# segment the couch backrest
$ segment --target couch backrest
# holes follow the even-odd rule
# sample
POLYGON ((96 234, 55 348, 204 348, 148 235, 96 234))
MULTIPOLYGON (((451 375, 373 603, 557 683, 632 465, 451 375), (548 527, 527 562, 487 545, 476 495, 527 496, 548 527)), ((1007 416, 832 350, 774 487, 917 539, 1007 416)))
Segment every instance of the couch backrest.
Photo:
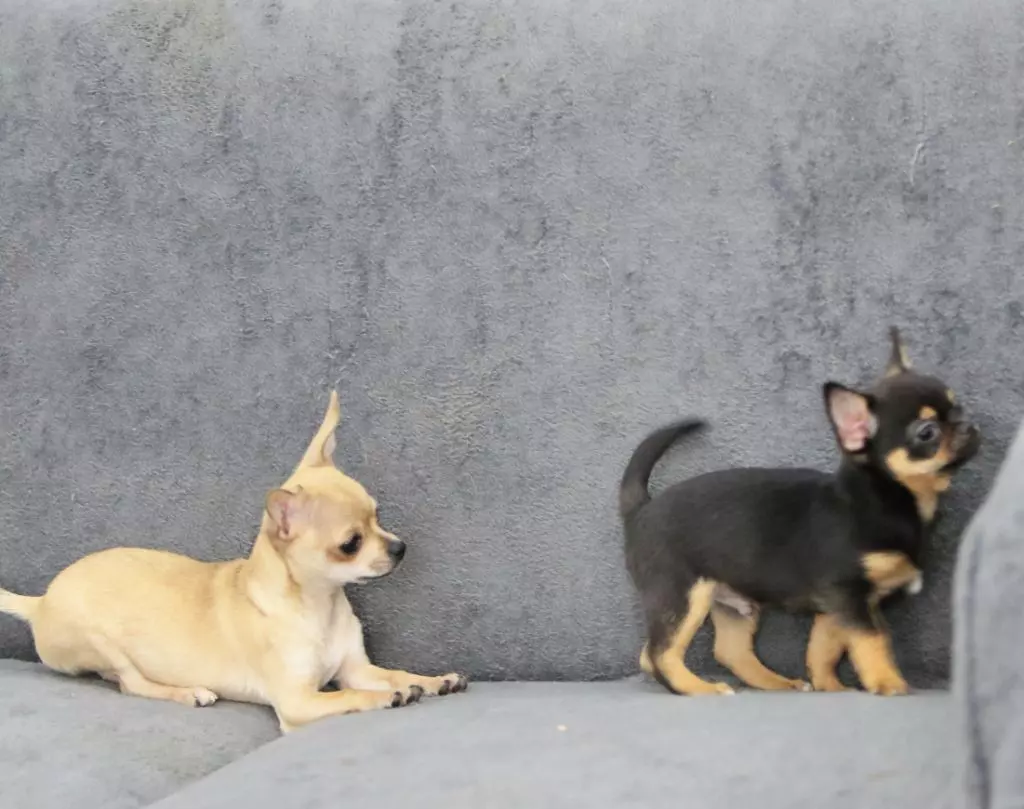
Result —
MULTIPOLYGON (((384 522, 411 542, 402 574, 355 592, 377 658, 417 670, 460 668, 490 678, 601 678, 635 672, 641 625, 622 562, 616 484, 629 452, 648 429, 686 413, 710 416, 715 430, 672 454, 656 475, 659 483, 730 463, 832 465, 835 455, 820 403, 823 380, 868 381, 883 365, 887 324, 901 324, 917 365, 943 374, 987 430, 986 450, 952 495, 930 557, 925 593, 891 609, 899 657, 916 686, 948 676, 949 578, 958 533, 981 496, 1022 408, 1024 208, 1024 20, 1016 0, 838 0, 825 4, 799 0, 452 1, 0 0, 0 583, 38 594, 57 570, 87 552, 118 543, 165 547, 213 560, 247 552, 267 489, 284 479, 320 420, 329 386, 338 385, 344 409, 337 457, 382 500, 384 522)), ((767 661, 798 674, 807 623, 773 616, 761 636, 767 661)), ((0 654, 31 655, 26 628, 1 618, 0 654)), ((707 662, 706 638, 693 653, 707 662)))

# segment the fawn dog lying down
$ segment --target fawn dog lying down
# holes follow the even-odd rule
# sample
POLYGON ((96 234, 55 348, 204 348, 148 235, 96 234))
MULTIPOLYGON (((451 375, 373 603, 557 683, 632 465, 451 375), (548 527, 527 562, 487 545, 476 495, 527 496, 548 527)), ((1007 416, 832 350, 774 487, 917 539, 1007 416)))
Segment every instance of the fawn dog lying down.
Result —
POLYGON ((427 695, 443 695, 466 689, 468 680, 459 674, 430 677, 372 666, 365 651, 362 628, 346 597, 344 585, 389 575, 404 557, 405 544, 378 524, 376 503, 363 486, 340 471, 332 460, 341 408, 333 391, 324 420, 297 467, 282 487, 268 493, 260 531, 248 558, 210 564, 172 553, 146 549, 114 548, 88 555, 59 573, 42 597, 28 597, 0 590, 0 608, 29 622, 39 657, 48 667, 70 675, 94 673, 119 684, 123 693, 199 706, 210 705, 219 698, 272 705, 285 732, 325 716, 401 706, 427 695), (330 681, 340 686, 337 692, 320 691, 330 681))

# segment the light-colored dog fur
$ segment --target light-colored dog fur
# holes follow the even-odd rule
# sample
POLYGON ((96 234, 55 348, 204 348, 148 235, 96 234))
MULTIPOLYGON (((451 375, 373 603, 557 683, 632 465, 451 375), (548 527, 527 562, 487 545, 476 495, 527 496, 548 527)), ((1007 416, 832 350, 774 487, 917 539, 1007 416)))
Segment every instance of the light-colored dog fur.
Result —
POLYGON ((199 706, 210 705, 219 698, 272 705, 285 732, 325 716, 399 706, 418 700, 421 695, 441 695, 465 689, 467 679, 457 674, 431 677, 375 667, 365 653, 362 627, 346 597, 343 586, 390 574, 400 560, 405 545, 378 525, 376 502, 359 483, 337 470, 333 458, 340 408, 334 391, 323 422, 297 467, 282 488, 268 493, 260 531, 249 558, 210 564, 172 553, 145 549, 115 548, 88 555, 59 573, 42 597, 27 597, 0 590, 0 609, 30 622, 39 658, 50 668, 71 675, 95 673, 118 684, 123 693, 199 706), (321 692, 329 681, 338 684, 339 691, 321 692))

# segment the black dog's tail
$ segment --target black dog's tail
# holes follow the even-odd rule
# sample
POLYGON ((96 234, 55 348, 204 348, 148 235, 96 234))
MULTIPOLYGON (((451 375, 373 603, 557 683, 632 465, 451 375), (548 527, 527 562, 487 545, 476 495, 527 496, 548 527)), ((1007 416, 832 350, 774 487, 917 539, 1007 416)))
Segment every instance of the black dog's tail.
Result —
POLYGON ((707 423, 699 419, 688 419, 658 429, 646 437, 635 450, 628 463, 620 484, 619 511, 624 520, 651 499, 648 489, 649 478, 655 465, 662 455, 681 437, 704 428, 707 423))

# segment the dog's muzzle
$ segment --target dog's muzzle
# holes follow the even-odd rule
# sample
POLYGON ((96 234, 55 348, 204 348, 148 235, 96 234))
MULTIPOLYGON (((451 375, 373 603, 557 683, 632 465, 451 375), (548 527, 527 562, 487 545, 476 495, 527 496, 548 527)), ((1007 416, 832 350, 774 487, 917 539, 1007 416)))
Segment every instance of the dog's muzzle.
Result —
POLYGON ((981 438, 980 432, 976 426, 968 422, 960 422, 955 425, 954 433, 950 443, 950 448, 954 456, 954 461, 947 466, 954 469, 969 460, 977 453, 980 446, 981 438))

